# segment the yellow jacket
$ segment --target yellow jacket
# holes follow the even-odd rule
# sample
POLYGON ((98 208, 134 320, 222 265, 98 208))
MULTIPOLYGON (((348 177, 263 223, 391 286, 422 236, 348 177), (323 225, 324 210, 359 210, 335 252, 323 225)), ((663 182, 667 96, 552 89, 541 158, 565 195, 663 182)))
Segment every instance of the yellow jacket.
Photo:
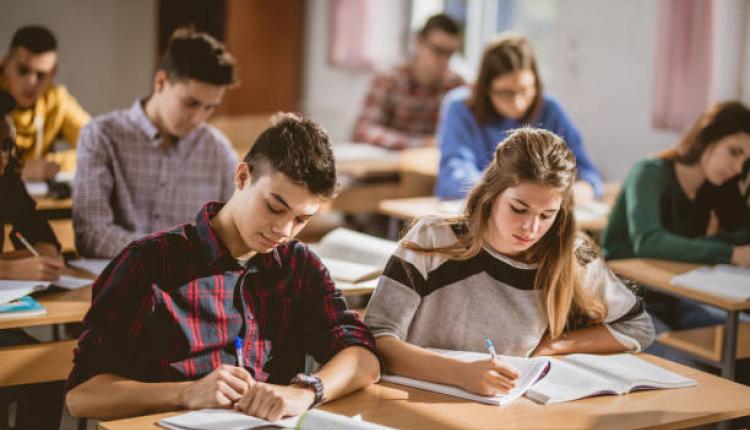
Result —
MULTIPOLYGON (((80 129, 90 121, 91 117, 63 85, 53 85, 36 102, 33 107, 26 109, 15 109, 11 114, 16 130, 17 137, 16 143, 24 159, 34 159, 39 155, 51 161, 59 163, 64 171, 75 170, 75 149, 80 129), (54 141, 61 136, 69 142, 72 149, 56 152, 52 152, 54 141), (42 147, 37 149, 36 145, 38 123, 43 125, 42 147), (41 117, 41 121, 36 120, 41 117)), ((8 86, 7 79, 0 74, 0 88, 7 90, 8 86)))

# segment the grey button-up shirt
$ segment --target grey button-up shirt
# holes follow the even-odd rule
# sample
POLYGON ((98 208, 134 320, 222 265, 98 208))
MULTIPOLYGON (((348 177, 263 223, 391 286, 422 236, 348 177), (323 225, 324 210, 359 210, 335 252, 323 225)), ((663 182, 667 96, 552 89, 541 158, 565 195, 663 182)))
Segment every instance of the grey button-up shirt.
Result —
POLYGON ((161 147, 162 139, 157 128, 145 115, 141 100, 137 100, 130 109, 116 111, 96 117, 80 132, 77 150, 77 168, 73 190, 73 214, 77 250, 82 256, 112 258, 129 243, 145 235, 193 220, 195 214, 207 201, 228 199, 234 191, 233 177, 238 161, 237 157, 227 138, 216 129, 208 125, 201 125, 166 150, 161 147))

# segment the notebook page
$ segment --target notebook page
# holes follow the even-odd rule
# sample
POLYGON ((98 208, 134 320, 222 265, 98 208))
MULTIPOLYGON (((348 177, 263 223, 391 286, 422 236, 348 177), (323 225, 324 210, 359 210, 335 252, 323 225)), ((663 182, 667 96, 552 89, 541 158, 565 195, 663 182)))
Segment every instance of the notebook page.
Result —
POLYGON ((669 371, 639 358, 631 354, 624 353, 611 355, 573 354, 566 356, 563 360, 573 363, 590 370, 610 379, 622 381, 625 387, 629 390, 636 386, 643 386, 663 388, 680 387, 695 385, 695 381, 669 371))
POLYGON ((68 265, 72 267, 78 268, 89 272, 97 276, 102 273, 111 260, 104 259, 94 259, 80 258, 80 259, 68 261, 68 265))
POLYGON ((750 269, 727 265, 718 265, 714 267, 703 266, 683 274, 675 276, 670 281, 671 284, 699 291, 711 293, 732 300, 743 301, 750 300, 750 269))
MULTIPOLYGON (((460 388, 396 375, 383 375, 380 380, 440 393, 488 404, 503 405, 510 403, 520 397, 539 377, 546 368, 549 362, 547 358, 535 358, 531 359, 518 357, 498 356, 498 358, 515 368, 521 375, 518 380, 515 388, 506 394, 499 394, 495 396, 482 396, 468 392, 460 388)), ((441 350, 428 348, 433 351, 451 357, 469 361, 485 360, 489 358, 489 354, 485 353, 441 350)))
POLYGON ((337 281, 341 281, 351 283, 355 283, 360 282, 378 277, 382 271, 382 267, 378 267, 331 258, 321 258, 323 263, 329 271, 332 278, 337 281))
POLYGON ((76 289, 92 284, 93 280, 90 279, 74 277, 74 276, 61 275, 59 279, 53 282, 52 281, 52 285, 62 288, 70 290, 76 289))
POLYGON ((163 419, 159 421, 159 426, 173 430, 247 430, 260 427, 269 426, 276 426, 280 428, 295 428, 299 417, 291 417, 275 422, 271 422, 227 409, 203 409, 163 419))
POLYGON ((324 258, 330 258, 373 266, 381 269, 385 267, 386 262, 397 248, 396 242, 379 238, 344 228, 337 228, 329 233, 324 237, 316 248, 320 256, 324 258))
POLYGON ((613 393, 619 393, 622 389, 622 383, 614 382, 595 373, 590 372, 579 366, 557 359, 551 359, 549 369, 546 375, 526 392, 526 397, 538 403, 545 404, 563 402, 600 394, 613 393))
POLYGON ((7 280, 0 280, 0 303, 6 303, 28 295, 36 291, 43 290, 49 287, 50 283, 42 281, 7 280))

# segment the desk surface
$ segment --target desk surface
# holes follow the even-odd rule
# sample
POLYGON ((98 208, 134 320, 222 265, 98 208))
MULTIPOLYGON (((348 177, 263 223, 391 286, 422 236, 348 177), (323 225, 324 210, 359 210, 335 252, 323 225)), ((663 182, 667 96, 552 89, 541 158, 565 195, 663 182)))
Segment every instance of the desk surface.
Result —
MULTIPOLYGON (((321 409, 350 416, 361 413, 363 420, 403 429, 529 429, 572 429, 595 428, 619 429, 648 428, 673 428, 695 426, 742 416, 750 415, 750 388, 709 374, 652 356, 642 355, 646 359, 670 370, 697 380, 698 386, 681 389, 646 391, 620 396, 602 396, 571 402, 542 406, 523 398, 506 407, 490 406, 421 390, 390 384, 380 384, 368 387, 358 392, 325 405, 321 409)), ((121 430, 158 429, 155 422, 176 412, 99 423, 99 430, 121 430)))
MULTIPOLYGON (((410 220, 420 218, 427 216, 450 217, 458 214, 462 207, 462 201, 457 200, 449 201, 442 201, 435 197, 417 197, 413 198, 389 199, 380 201, 378 205, 378 212, 382 214, 403 220, 410 220)), ((577 219, 578 228, 591 231, 600 231, 604 229, 608 220, 608 216, 603 214, 601 215, 588 215, 577 219)))
POLYGON ((38 210, 68 210, 72 209, 72 198, 62 199, 54 199, 44 196, 38 197, 33 197, 36 202, 38 210))
MULTIPOLYGON (((343 154, 337 162, 337 170, 339 174, 358 178, 388 174, 409 173, 415 173, 435 178, 437 174, 440 154, 438 148, 434 147, 406 149, 399 151, 391 151, 379 148, 372 148, 367 144, 344 144, 346 155, 343 154), (371 154, 371 156, 361 158, 351 155, 360 146, 364 155, 371 154)), ((337 153, 336 146, 333 153, 337 153)))
POLYGON ((701 266, 697 264, 650 259, 617 259, 606 262, 614 272, 637 282, 673 295, 678 295, 698 302, 715 306, 725 310, 733 311, 750 310, 750 301, 735 301, 708 293, 677 286, 671 285, 670 280, 676 275, 690 271, 701 266))
MULTIPOLYGON (((45 307, 47 313, 41 316, 3 319, 0 320, 0 329, 27 327, 35 326, 78 322, 82 321, 91 304, 91 285, 74 290, 64 290, 56 288, 33 294, 34 298, 45 307)), ((73 276, 93 278, 88 272, 72 268, 66 268, 64 273, 73 276)))

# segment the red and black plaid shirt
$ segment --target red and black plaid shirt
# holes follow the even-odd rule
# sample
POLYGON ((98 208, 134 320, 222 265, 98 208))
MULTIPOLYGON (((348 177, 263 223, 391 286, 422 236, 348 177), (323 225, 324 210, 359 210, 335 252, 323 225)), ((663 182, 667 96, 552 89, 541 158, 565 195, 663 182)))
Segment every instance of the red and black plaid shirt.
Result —
POLYGON ((256 255, 243 267, 230 254, 208 222, 223 205, 219 203, 209 203, 199 212, 195 225, 185 224, 132 243, 116 257, 94 283, 92 306, 84 321, 84 329, 74 356, 74 367, 68 380, 68 390, 97 374, 112 373, 136 380, 149 382, 191 380, 203 377, 222 364, 237 364, 234 342, 236 335, 244 338, 244 366, 256 380, 285 384, 297 373, 304 370, 305 355, 309 354, 322 364, 347 346, 362 346, 374 351, 374 338, 354 312, 347 310, 345 301, 317 256, 301 243, 293 241, 278 247, 269 253, 256 255))
POLYGON ((445 94, 452 89, 464 84, 464 79, 448 68, 440 82, 433 86, 422 86, 415 80, 410 63, 405 63, 394 68, 387 73, 376 75, 373 80, 356 123, 353 137, 354 141, 365 142, 390 149, 399 149, 423 146, 425 139, 434 137, 441 102, 445 94))

